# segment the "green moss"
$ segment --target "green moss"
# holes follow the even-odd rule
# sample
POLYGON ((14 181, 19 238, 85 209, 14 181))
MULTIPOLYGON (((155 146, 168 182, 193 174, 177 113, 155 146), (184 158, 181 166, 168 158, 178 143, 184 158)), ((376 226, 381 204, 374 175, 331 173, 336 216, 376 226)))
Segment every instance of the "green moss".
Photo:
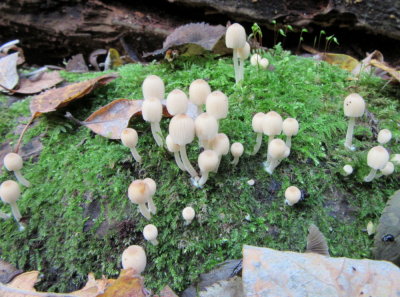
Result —
MULTIPOLYGON (((342 111, 343 98, 350 92, 358 92, 365 98, 369 110, 379 122, 377 127, 392 129, 395 140, 386 146, 394 152, 399 152, 399 91, 373 76, 365 76, 358 82, 348 80, 348 73, 330 65, 290 55, 277 49, 274 56, 265 54, 274 66, 275 71, 261 71, 246 64, 245 81, 235 87, 231 59, 201 58, 183 58, 174 64, 127 65, 119 69, 120 78, 58 112, 40 117, 38 125, 30 130, 25 140, 40 134, 44 148, 37 162, 26 162, 23 173, 34 186, 24 190, 19 204, 28 228, 20 233, 12 220, 0 222, 1 250, 3 258, 26 270, 40 269, 45 276, 39 286, 43 290, 66 291, 81 287, 90 271, 113 278, 119 274, 121 253, 130 244, 144 245, 149 259, 145 274, 147 287, 157 289, 168 283, 177 291, 182 290, 200 274, 226 259, 240 258, 243 244, 266 246, 282 250, 304 251, 307 229, 313 221, 327 237, 332 256, 371 257, 372 240, 363 230, 370 219, 376 223, 389 195, 399 188, 399 173, 367 184, 361 180, 367 174, 366 153, 376 143, 367 117, 362 118, 355 129, 357 152, 353 153, 344 150, 343 145, 347 123, 342 111), (129 151, 117 142, 95 135, 86 128, 77 126, 63 117, 66 109, 81 121, 100 107, 118 98, 141 99, 141 83, 148 74, 156 74, 164 78, 167 93, 177 87, 187 91, 192 80, 199 78, 207 79, 213 90, 220 89, 229 96, 230 111, 228 118, 221 121, 220 130, 228 135, 232 142, 240 141, 245 145, 246 153, 235 169, 229 165, 230 157, 223 158, 218 174, 212 174, 204 189, 193 189, 188 175, 178 170, 171 155, 165 150, 157 147, 151 135, 149 125, 136 118, 130 123, 140 134, 138 149, 143 158, 142 166, 133 163, 129 151), (284 117, 296 117, 300 123, 300 132, 294 139, 291 154, 270 177, 263 169, 262 163, 266 158, 265 140, 259 155, 250 156, 256 138, 251 128, 251 118, 256 112, 274 110, 284 117), (138 214, 137 208, 129 202, 126 195, 128 186, 133 179, 151 177, 157 181, 158 189, 154 199, 159 211, 151 222, 158 227, 160 245, 156 247, 144 242, 141 231, 148 222, 138 214), (306 200, 295 207, 283 206, 283 192, 292 183, 305 191, 306 200), (190 225, 184 228, 180 210, 189 205, 195 208, 198 218, 190 225), (343 177, 339 172, 347 162, 353 165, 356 173, 351 177, 343 177), (249 178, 257 181, 253 187, 247 184, 249 178)), ((16 125, 16 116, 28 114, 28 99, 1 111, 1 116, 8 120, 0 125, 1 135, 16 139, 9 131, 16 125)), ((99 73, 79 74, 63 73, 68 81, 79 81, 97 76, 99 73)), ((197 145, 189 146, 189 157, 194 164, 199 153, 197 145)), ((162 130, 167 134, 169 120, 162 121, 162 130)), ((8 172, 3 172, 1 180, 13 178, 8 172)), ((0 208, 8 212, 7 205, 0 208)))

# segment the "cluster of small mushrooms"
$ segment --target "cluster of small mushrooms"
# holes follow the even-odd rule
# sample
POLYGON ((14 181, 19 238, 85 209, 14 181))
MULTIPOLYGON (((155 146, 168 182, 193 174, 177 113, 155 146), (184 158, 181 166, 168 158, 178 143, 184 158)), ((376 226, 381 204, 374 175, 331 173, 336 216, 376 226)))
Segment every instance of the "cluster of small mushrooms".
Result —
MULTIPOLYGON (((233 158, 232 165, 237 165, 244 151, 243 145, 237 141, 231 145, 227 135, 219 132, 219 122, 228 116, 228 97, 219 90, 212 91, 208 83, 202 79, 197 79, 190 84, 188 97, 181 89, 175 89, 168 94, 165 101, 165 85, 161 78, 155 75, 150 75, 143 81, 142 88, 143 95, 142 116, 145 121, 150 123, 153 137, 158 146, 167 148, 173 154, 177 165, 181 170, 189 173, 194 186, 201 187, 207 182, 210 172, 217 172, 223 156, 231 152, 233 158), (193 142, 196 136, 199 144, 204 150, 198 155, 198 166, 200 170, 200 176, 187 157, 186 146, 193 142), (160 125, 163 113, 163 102, 172 117, 169 125, 169 134, 164 138, 160 125), (196 106, 195 119, 188 115, 189 104, 196 106)), ((282 161, 290 155, 291 147, 291 138, 299 132, 299 124, 295 118, 283 119, 276 111, 269 111, 268 113, 258 112, 252 119, 252 127, 257 136, 252 155, 257 154, 262 144, 263 134, 268 136, 267 160, 263 163, 265 170, 271 174, 282 161), (276 137, 282 133, 287 137, 285 141, 276 137)), ((244 79, 244 60, 250 56, 250 49, 244 28, 238 24, 232 24, 226 31, 226 46, 233 49, 233 60, 236 82, 244 79)), ((132 203, 138 204, 139 212, 148 220, 158 212, 152 197, 156 194, 156 182, 149 177, 142 180, 133 180, 128 189, 128 197, 132 203)), ((368 165, 372 170, 364 180, 368 182, 381 175, 390 175, 395 167, 389 160, 389 153, 382 145, 391 140, 390 130, 384 129, 379 132, 378 141, 381 145, 371 148, 368 154, 368 165), (380 175, 375 174, 380 169, 380 175)), ((365 109, 365 102, 359 94, 351 94, 344 100, 344 113, 350 119, 345 142, 346 149, 353 150, 352 137, 356 118, 363 116, 365 109)), ((124 269, 133 269, 136 274, 140 274, 146 267, 146 255, 143 248, 135 244, 125 249, 122 255, 122 265, 124 269)), ((16 202, 22 193, 18 183, 12 180, 7 180, 0 185, 0 196, 3 202, 10 204, 15 220, 19 223, 21 216, 16 202)), ((14 171, 17 181, 28 188, 30 184, 20 173, 23 164, 22 159, 17 153, 8 153, 4 159, 4 164, 7 170, 14 171)), ((132 128, 125 128, 121 134, 121 143, 129 148, 136 162, 141 163, 142 159, 136 148, 139 141, 138 133, 132 128)), ((285 203, 291 207, 302 199, 302 193, 296 186, 289 186, 285 192, 285 203)), ((158 229, 154 224, 149 224, 144 227, 143 234, 144 238, 157 246, 158 229)), ((270 62, 258 54, 254 54, 250 61, 252 65, 266 69, 270 62)), ((186 225, 190 224, 196 215, 193 207, 186 207, 181 212, 186 225)), ((344 165, 343 170, 347 176, 353 172, 351 165, 344 165)), ((399 165, 399 155, 395 155, 392 160, 399 165)), ((0 217, 4 219, 10 218, 7 214, 0 212, 0 217)))

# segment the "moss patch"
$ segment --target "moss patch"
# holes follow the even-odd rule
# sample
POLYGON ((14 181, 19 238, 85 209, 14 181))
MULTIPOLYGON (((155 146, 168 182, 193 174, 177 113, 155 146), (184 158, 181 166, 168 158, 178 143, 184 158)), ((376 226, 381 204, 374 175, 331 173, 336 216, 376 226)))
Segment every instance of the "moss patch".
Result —
MULTIPOLYGON (((229 156, 223 158, 218 174, 212 174, 204 189, 193 189, 188 175, 180 171, 167 151, 157 146, 152 138, 149 125, 136 118, 130 123, 139 133, 138 150, 144 160, 141 166, 133 162, 128 150, 119 143, 93 134, 88 129, 69 122, 62 116, 65 110, 40 117, 39 124, 30 130, 25 140, 41 134, 44 148, 37 163, 26 161, 23 173, 34 186, 24 190, 19 204, 28 228, 20 233, 13 220, 1 221, 0 244, 2 258, 25 270, 41 270, 44 276, 38 287, 43 290, 68 291, 81 287, 91 270, 99 276, 116 277, 120 268, 120 255, 127 246, 135 243, 145 247, 148 259, 145 277, 148 288, 158 289, 167 284, 180 292, 201 273, 226 259, 240 258, 243 244, 265 246, 282 250, 304 251, 307 227, 314 222, 326 236, 332 255, 357 258, 370 257, 373 241, 363 230, 370 219, 376 223, 387 199, 400 186, 398 173, 367 184, 361 181, 369 170, 366 164, 366 152, 377 143, 370 126, 371 117, 364 116, 356 126, 354 143, 357 147, 355 154, 344 150, 343 144, 347 125, 342 109, 343 100, 348 93, 357 92, 363 96, 372 115, 379 121, 376 128, 387 128, 393 131, 394 139, 386 147, 394 152, 400 152, 398 125, 400 121, 399 91, 373 76, 365 76, 358 82, 348 80, 349 74, 333 66, 290 55, 278 48, 274 53, 265 55, 275 67, 275 71, 261 71, 246 64, 244 82, 235 87, 231 59, 205 58, 181 59, 174 64, 127 65, 119 69, 120 78, 66 108, 81 121, 98 108, 118 98, 141 99, 141 83, 148 74, 158 74, 165 82, 167 92, 179 87, 187 92, 191 81, 200 78, 207 79, 214 91, 218 89, 229 95, 229 117, 221 121, 220 130, 228 135, 232 142, 243 142, 246 152, 236 168, 231 168, 229 156), (256 112, 274 110, 284 117, 296 117, 300 124, 300 132, 292 141, 291 155, 270 175, 263 170, 262 163, 266 158, 266 138, 257 156, 249 156, 255 143, 255 135, 251 129, 251 119, 256 112), (127 189, 132 179, 152 177, 159 186, 154 200, 159 211, 151 222, 158 227, 160 245, 155 247, 144 241, 140 231, 148 223, 126 197, 127 189), (306 199, 296 207, 283 206, 283 192, 289 185, 296 185, 304 191, 306 199), (197 219, 188 227, 183 226, 180 210, 189 205, 196 209, 197 219), (352 164, 356 173, 350 177, 343 177, 339 171, 346 164, 352 164), (255 179, 254 187, 247 184, 249 179, 255 179)), ((1 111, 0 135, 15 140, 11 131, 18 116, 27 115, 29 100, 25 99, 1 111)), ((95 73, 82 75, 63 73, 68 81, 79 81, 99 75, 95 73)), ((194 142, 188 149, 189 158, 195 163, 200 150, 194 142)), ((166 137, 169 120, 164 118, 161 127, 166 137)), ((0 178, 4 180, 14 177, 5 171, 0 178)), ((8 206, 2 205, 1 210, 8 212, 8 206)), ((8 101, 3 95, 1 102, 8 101)))

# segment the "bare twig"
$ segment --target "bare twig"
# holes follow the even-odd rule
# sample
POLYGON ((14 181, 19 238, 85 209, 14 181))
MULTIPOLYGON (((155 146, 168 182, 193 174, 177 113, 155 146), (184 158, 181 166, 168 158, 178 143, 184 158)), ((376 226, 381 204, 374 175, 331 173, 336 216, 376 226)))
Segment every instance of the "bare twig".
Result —
POLYGON ((24 135, 26 131, 29 126, 33 121, 35 117, 36 116, 32 115, 29 121, 26 125, 21 134, 19 138, 16 146, 14 150, 15 153, 18 153, 21 142, 24 135))

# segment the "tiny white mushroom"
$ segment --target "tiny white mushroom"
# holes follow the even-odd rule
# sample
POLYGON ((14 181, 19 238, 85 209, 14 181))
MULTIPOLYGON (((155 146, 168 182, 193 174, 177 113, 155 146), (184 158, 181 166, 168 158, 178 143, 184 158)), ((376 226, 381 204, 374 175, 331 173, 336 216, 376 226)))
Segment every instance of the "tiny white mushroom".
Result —
POLYGON ((294 136, 298 134, 299 126, 298 122, 296 119, 292 118, 287 118, 283 121, 282 126, 283 133, 286 135, 286 146, 287 144, 288 148, 291 148, 291 140, 292 136, 294 136))
POLYGON ((262 57, 258 54, 253 54, 250 59, 250 62, 252 66, 258 66, 260 61, 261 61, 262 57))
POLYGON ((262 69, 266 70, 268 68, 269 64, 269 60, 265 58, 264 58, 259 61, 259 65, 262 69))
POLYGON ((287 188, 285 192, 285 203, 290 206, 292 206, 300 201, 301 197, 301 191, 295 186, 291 186, 287 188))
POLYGON ((16 202, 20 198, 21 194, 19 184, 12 180, 7 180, 0 185, 0 197, 3 202, 9 204, 11 208, 13 216, 18 223, 22 217, 16 202))
POLYGON ((201 172, 201 177, 199 181, 198 182, 198 186, 201 187, 205 184, 208 179, 209 173, 210 172, 216 171, 219 163, 219 157, 217 153, 215 151, 211 150, 204 150, 203 152, 199 154, 198 160, 198 164, 201 172))
POLYGON ((369 221, 367 225, 367 232, 368 236, 370 236, 374 234, 376 230, 375 231, 375 227, 373 223, 371 222, 373 221, 369 221))
POLYGON ((177 165, 181 170, 186 171, 179 154, 180 148, 180 146, 174 143, 171 136, 169 135, 167 135, 166 140, 167 149, 172 153, 174 153, 174 157, 177 165))
POLYGON ((149 211, 153 214, 156 214, 157 209, 155 205, 153 199, 153 195, 154 197, 157 187, 156 182, 151 178, 145 178, 143 181, 146 183, 149 188, 150 194, 149 192, 149 197, 147 201, 149 211))
POLYGON ((390 130, 386 129, 383 129, 379 131, 377 139, 380 144, 384 144, 388 143, 391 139, 392 138, 392 134, 390 130))
POLYGON ((217 172, 220 164, 221 159, 223 155, 227 155, 229 153, 230 145, 229 139, 226 134, 222 133, 218 133, 215 138, 210 141, 210 145, 211 149, 215 151, 218 155, 219 156, 219 160, 217 168, 214 172, 217 172))
MULTIPOLYGON (((282 130, 283 122, 282 118, 277 112, 273 111, 269 111, 265 116, 263 120, 263 133, 268 136, 268 147, 275 136, 281 134, 282 130)), ((267 158, 266 165, 268 166, 270 162, 270 156, 268 153, 267 158)))
POLYGON ((382 175, 386 176, 391 175, 394 171, 394 165, 393 163, 389 161, 389 163, 388 161, 384 168, 380 170, 382 174, 382 175))
POLYGON ((134 180, 130 185, 128 189, 128 196, 132 203, 138 204, 139 210, 140 212, 145 218, 149 220, 151 219, 151 215, 147 207, 146 206, 146 201, 147 203, 151 192, 147 184, 147 183, 142 180, 134 180))
POLYGON ((138 152, 137 152, 136 148, 138 141, 138 135, 135 129, 130 128, 126 128, 122 130, 121 135, 121 141, 123 145, 129 148, 131 152, 133 157, 136 161, 136 162, 141 163, 142 159, 138 152))
POLYGON ((268 155, 270 158, 270 162, 266 164, 265 169, 269 174, 273 174, 274 169, 280 164, 280 160, 284 158, 288 153, 287 147, 284 141, 280 139, 273 139, 269 145, 268 148, 268 155))
POLYGON ((202 111, 202 106, 205 105, 207 96, 211 93, 211 89, 209 85, 205 80, 201 79, 196 79, 198 80, 193 81, 190 86, 189 89, 189 99, 192 103, 196 105, 198 113, 199 115, 202 111))
POLYGON ((143 119, 147 122, 150 122, 152 134, 158 146, 162 146, 163 145, 162 134, 160 126, 160 122, 162 117, 162 111, 163 109, 161 101, 155 97, 150 97, 143 101, 142 108, 142 115, 143 119))
POLYGON ((233 59, 235 75, 235 80, 237 84, 240 80, 240 73, 238 57, 238 49, 242 48, 245 46, 246 42, 246 33, 244 27, 237 23, 233 23, 235 24, 230 25, 227 30, 225 36, 226 47, 228 48, 232 48, 233 50, 233 59))
POLYGON ((344 112, 345 116, 349 117, 349 122, 345 143, 345 147, 350 150, 355 150, 355 148, 352 144, 353 133, 355 124, 355 120, 357 117, 361 117, 364 113, 365 109, 365 102, 363 98, 358 94, 356 93, 352 93, 345 98, 344 103, 344 112))
POLYGON ((263 123, 265 116, 266 115, 262 112, 259 112, 255 114, 252 119, 252 125, 253 131, 257 134, 256 143, 253 150, 252 155, 253 155, 257 154, 260 148, 262 143, 263 131, 263 123))
POLYGON ((234 158, 234 159, 232 162, 232 163, 235 167, 238 163, 239 161, 239 158, 243 155, 244 149, 243 145, 241 143, 237 142, 236 142, 232 144, 230 149, 231 153, 234 158))
POLYGON ((147 258, 144 250, 141 246, 135 245, 131 245, 123 251, 122 256, 122 265, 123 269, 133 269, 135 275, 136 274, 141 274, 145 269, 147 262, 147 258))
POLYGON ((158 98, 159 100, 163 100, 165 95, 165 88, 164 83, 161 78, 155 75, 148 75, 143 82, 142 87, 143 97, 145 100, 152 97, 158 98))
POLYGON ((207 113, 201 113, 195 120, 195 129, 196 135, 199 139, 200 143, 205 149, 209 149, 209 142, 217 135, 219 126, 217 120, 212 116, 207 113))
POLYGON ((169 93, 167 97, 166 104, 168 112, 173 116, 179 114, 181 114, 186 113, 188 106, 188 100, 187 96, 183 91, 178 89, 175 89, 169 93))
POLYGON ((347 176, 352 174, 353 172, 353 168, 352 166, 347 164, 348 165, 346 165, 343 167, 344 175, 347 176))
POLYGON ((367 162, 369 167, 371 167, 371 171, 370 172, 364 179, 365 182, 371 182, 374 178, 376 174, 377 170, 380 170, 384 168, 389 160, 389 154, 387 150, 383 147, 381 146, 375 146, 369 150, 367 157, 367 162))
POLYGON ((158 245, 158 241, 157 238, 158 234, 158 230, 156 226, 152 224, 149 224, 145 226, 143 230, 143 235, 146 240, 150 242, 154 245, 158 245))
POLYGON ((228 99, 226 95, 223 92, 219 91, 215 91, 210 93, 207 97, 206 102, 206 113, 214 117, 218 121, 227 117, 228 111, 228 99))
POLYGON ((182 215, 185 221, 185 225, 190 225, 193 220, 195 216, 195 212, 193 208, 191 207, 187 207, 182 210, 182 215))
POLYGON ((244 78, 244 61, 249 57, 250 53, 250 47, 249 43, 246 42, 244 47, 238 49, 238 55, 239 61, 238 59, 239 73, 239 80, 243 80, 244 78))
POLYGON ((30 182, 24 178, 22 174, 21 175, 21 170, 23 166, 23 161, 20 155, 16 153, 8 153, 4 158, 3 162, 7 170, 12 171, 13 171, 15 176, 19 182, 23 185, 27 187, 30 187, 30 182))

